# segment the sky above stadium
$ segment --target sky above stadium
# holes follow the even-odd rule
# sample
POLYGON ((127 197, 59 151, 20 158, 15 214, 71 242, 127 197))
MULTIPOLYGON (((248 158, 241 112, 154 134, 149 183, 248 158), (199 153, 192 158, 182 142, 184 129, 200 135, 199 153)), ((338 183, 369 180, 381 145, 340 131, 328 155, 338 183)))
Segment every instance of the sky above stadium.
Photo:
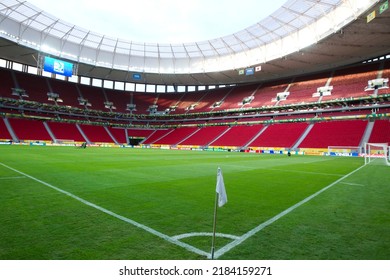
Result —
POLYGON ((127 0, 96 1, 92 0, 66 0, 66 5, 52 0, 27 0, 32 4, 62 20, 94 32, 111 37, 124 39, 129 41, 157 43, 182 43, 202 41, 225 36, 234 33, 254 24, 272 13, 284 4, 287 0, 274 0, 270 1, 258 0, 127 0))

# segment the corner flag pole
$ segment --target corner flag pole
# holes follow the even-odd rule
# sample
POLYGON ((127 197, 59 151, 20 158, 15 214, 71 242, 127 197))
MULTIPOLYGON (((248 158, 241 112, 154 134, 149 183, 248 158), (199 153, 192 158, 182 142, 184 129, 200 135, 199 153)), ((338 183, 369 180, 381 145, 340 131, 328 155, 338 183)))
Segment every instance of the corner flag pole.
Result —
POLYGON ((217 216, 217 212, 218 206, 221 207, 225 204, 227 203, 227 198, 223 177, 222 172, 220 168, 218 166, 217 176, 216 191, 216 195, 214 211, 213 232, 212 242, 211 255, 211 259, 214 259, 215 245, 216 230, 217 216))
POLYGON ((214 210, 213 231, 212 243, 211 254, 211 259, 214 259, 215 245, 216 230, 217 214, 217 208, 218 203, 219 195, 220 194, 216 193, 215 205, 214 210))

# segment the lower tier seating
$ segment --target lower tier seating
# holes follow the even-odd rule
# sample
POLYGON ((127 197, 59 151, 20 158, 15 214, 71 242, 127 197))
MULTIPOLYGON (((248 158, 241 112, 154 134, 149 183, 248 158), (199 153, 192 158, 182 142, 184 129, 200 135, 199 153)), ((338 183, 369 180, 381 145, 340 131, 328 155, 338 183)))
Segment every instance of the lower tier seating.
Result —
MULTIPOLYGON (((369 120, 351 120, 325 121, 312 124, 305 122, 271 124, 267 125, 258 124, 252 125, 193 127, 184 127, 173 129, 136 129, 116 128, 82 124, 65 123, 37 120, 12 118, 8 119, 1 118, 0 127, 0 140, 12 140, 12 135, 16 136, 17 140, 24 141, 43 141, 70 140, 78 142, 107 143, 126 144, 129 138, 140 138, 142 144, 163 145, 196 146, 227 147, 264 147, 291 148, 300 142, 298 148, 326 148, 330 146, 360 146, 369 123, 369 120), (10 126, 5 125, 7 120, 10 126)), ((390 143, 390 120, 384 119, 375 121, 370 135, 367 136, 368 141, 374 143, 390 143)))

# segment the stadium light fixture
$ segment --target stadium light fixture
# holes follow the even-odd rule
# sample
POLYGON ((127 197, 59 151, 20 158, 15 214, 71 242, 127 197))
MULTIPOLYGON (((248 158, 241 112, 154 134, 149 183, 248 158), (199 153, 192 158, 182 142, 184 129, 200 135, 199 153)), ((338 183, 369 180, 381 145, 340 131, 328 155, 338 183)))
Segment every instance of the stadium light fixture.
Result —
POLYGON ((48 97, 48 101, 54 101, 55 103, 56 105, 57 103, 58 102, 62 102, 64 101, 60 98, 58 93, 50 92, 48 92, 47 95, 48 97))
POLYGON ((26 90, 19 88, 13 88, 11 89, 12 91, 12 95, 14 96, 18 96, 20 99, 27 98, 30 96, 26 93, 26 90))

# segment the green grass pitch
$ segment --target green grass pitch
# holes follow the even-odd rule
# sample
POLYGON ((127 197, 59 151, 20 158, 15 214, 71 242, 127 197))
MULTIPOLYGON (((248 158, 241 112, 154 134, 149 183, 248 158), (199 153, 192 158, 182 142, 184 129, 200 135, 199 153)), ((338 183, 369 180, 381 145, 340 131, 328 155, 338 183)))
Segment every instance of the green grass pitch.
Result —
POLYGON ((95 259, 99 260, 140 259, 207 259, 210 253, 217 168, 221 166, 229 203, 218 209, 216 251, 218 259, 312 259, 316 260, 341 259, 390 259, 390 167, 380 165, 363 166, 363 158, 270 155, 238 153, 139 149, 54 147, 0 146, 0 259, 46 259, 95 259))

